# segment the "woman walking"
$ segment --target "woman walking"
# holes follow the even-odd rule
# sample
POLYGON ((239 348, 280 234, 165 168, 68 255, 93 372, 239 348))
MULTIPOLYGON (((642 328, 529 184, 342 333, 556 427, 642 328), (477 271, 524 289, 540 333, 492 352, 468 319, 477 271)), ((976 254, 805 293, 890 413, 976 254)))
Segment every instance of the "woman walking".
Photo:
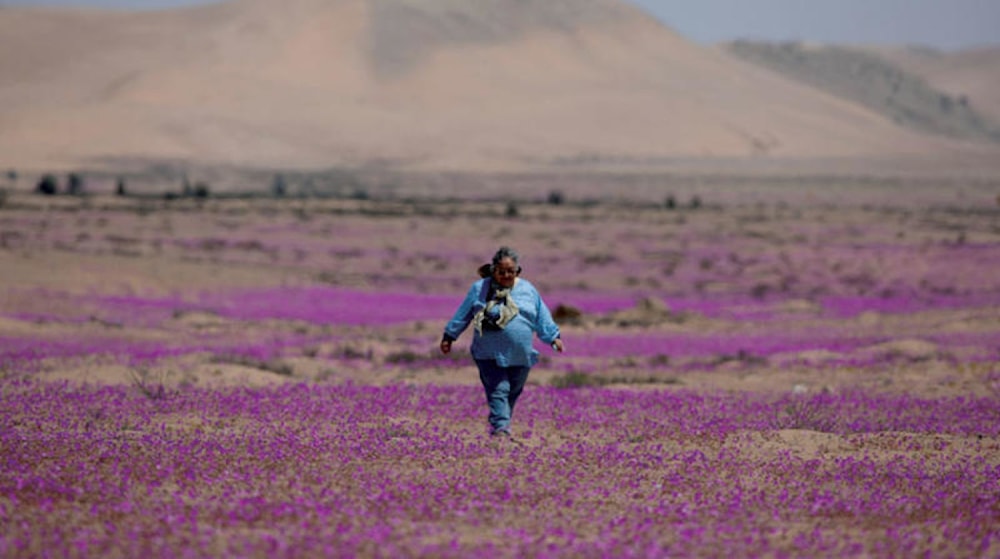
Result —
POLYGON ((488 266, 484 266, 481 273, 484 277, 473 284, 451 320, 446 325, 439 349, 446 354, 451 351, 452 344, 471 323, 474 328, 474 337, 471 346, 471 354, 478 368, 488 405, 491 434, 495 436, 510 437, 510 426, 513 410, 527 380, 531 367, 537 363, 539 354, 532 346, 534 335, 560 353, 564 350, 559 328, 535 287, 520 276, 519 253, 505 246, 497 250, 488 266))

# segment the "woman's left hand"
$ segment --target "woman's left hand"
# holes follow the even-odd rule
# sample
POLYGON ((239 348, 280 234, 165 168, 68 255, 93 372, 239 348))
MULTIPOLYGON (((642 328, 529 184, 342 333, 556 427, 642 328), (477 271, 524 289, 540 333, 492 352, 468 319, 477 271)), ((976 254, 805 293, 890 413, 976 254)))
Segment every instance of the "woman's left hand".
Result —
POLYGON ((564 346, 563 342, 561 338, 557 338, 552 342, 551 347, 558 352, 562 353, 564 350, 564 346))

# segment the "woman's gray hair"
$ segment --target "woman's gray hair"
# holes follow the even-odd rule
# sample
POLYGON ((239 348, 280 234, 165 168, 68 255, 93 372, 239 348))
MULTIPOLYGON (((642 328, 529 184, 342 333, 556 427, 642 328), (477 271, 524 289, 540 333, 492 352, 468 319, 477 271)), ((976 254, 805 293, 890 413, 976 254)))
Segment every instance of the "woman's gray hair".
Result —
POLYGON ((519 254, 513 249, 507 246, 501 246, 494 255, 492 259, 492 264, 495 268, 503 259, 510 258, 515 264, 519 264, 519 254))

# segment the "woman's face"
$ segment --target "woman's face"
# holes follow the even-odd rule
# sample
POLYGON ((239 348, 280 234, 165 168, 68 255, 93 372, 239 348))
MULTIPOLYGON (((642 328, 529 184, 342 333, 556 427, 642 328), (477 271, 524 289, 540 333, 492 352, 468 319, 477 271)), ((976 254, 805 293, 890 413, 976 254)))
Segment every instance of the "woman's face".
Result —
POLYGON ((492 277, 501 287, 506 288, 512 287, 518 274, 518 265, 510 258, 502 258, 493 268, 492 277))

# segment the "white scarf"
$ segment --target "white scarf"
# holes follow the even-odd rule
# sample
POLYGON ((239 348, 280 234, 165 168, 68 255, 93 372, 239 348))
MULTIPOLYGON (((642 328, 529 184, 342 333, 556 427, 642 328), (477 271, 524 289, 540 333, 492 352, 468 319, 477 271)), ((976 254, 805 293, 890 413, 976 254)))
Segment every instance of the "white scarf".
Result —
POLYGON ((494 293, 494 297, 488 301, 485 307, 475 314, 473 320, 473 324, 476 332, 482 335, 482 323, 488 312, 495 306, 500 305, 500 316, 495 322, 498 327, 502 329, 512 320, 518 315, 519 309, 511 296, 512 287, 505 289, 499 289, 494 293))

